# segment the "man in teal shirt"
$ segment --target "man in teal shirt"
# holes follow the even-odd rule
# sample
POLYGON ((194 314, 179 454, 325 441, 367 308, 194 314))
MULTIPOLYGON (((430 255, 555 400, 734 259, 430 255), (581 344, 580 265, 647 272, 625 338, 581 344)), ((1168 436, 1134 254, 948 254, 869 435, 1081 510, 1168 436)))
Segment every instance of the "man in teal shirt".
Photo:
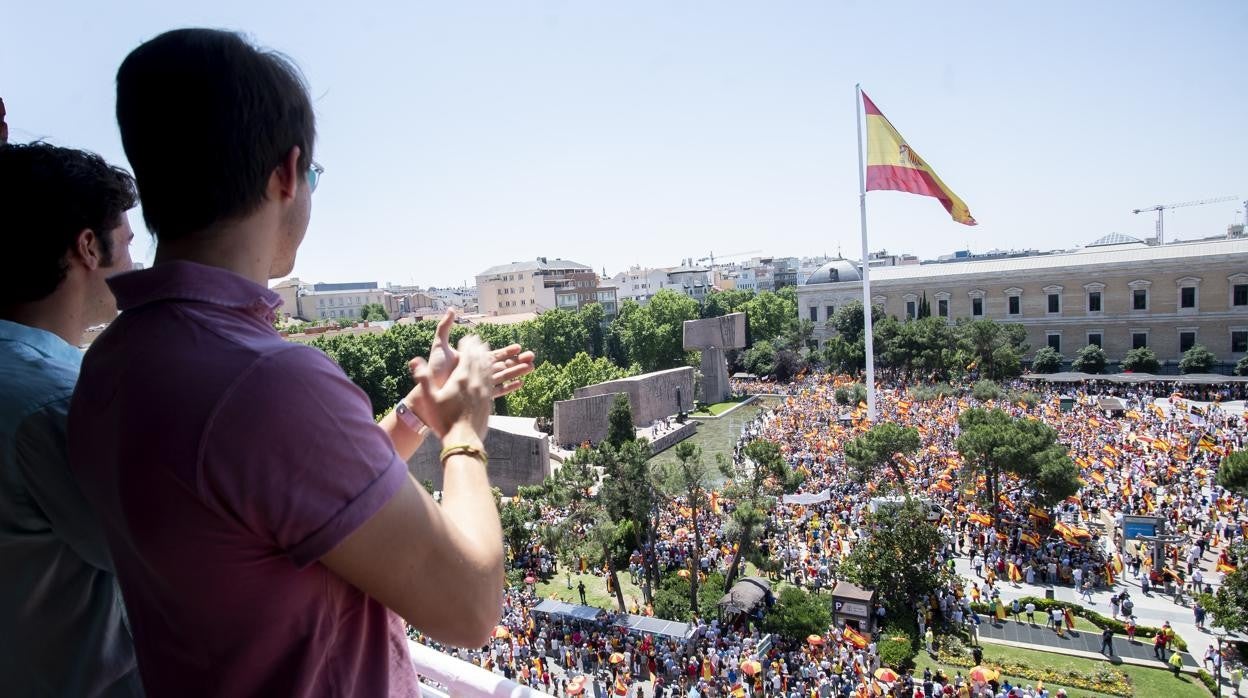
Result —
POLYGON ((79 346, 87 327, 112 320, 117 309, 104 279, 131 266, 128 248, 133 237, 125 213, 137 203, 133 178, 93 154, 39 143, 26 145, 0 144, 0 228, 11 264, 0 277, 0 693, 17 696, 133 696, 142 694, 133 648, 104 535, 68 468, 66 427, 68 407, 83 359, 79 346))

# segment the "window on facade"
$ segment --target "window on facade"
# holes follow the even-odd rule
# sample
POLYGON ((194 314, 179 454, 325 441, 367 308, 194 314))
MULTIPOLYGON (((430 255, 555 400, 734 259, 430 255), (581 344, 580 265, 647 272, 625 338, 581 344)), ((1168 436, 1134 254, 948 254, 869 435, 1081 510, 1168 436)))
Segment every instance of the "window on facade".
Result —
POLYGON ((915 318, 917 313, 916 312, 916 301, 906 301, 906 314, 907 318, 915 318))
POLYGON ((1231 351, 1234 353, 1241 353, 1248 352, 1248 331, 1237 330, 1231 332, 1231 351))
POLYGON ((1180 352, 1186 352, 1194 346, 1196 338, 1196 333, 1192 331, 1182 331, 1179 336, 1180 352))
POLYGON ((1060 312, 1060 295, 1056 293, 1051 293, 1047 295, 1047 311, 1050 313, 1056 313, 1060 312))
POLYGON ((1013 315, 1018 315, 1020 312, 1021 300, 1019 296, 1009 296, 1007 300, 1008 306, 1008 314, 1013 315))
POLYGON ((1102 346, 1102 334, 1098 333, 1089 333, 1087 337, 1087 344, 1090 345, 1102 346))
POLYGON ((1057 334, 1051 334, 1047 336, 1047 345, 1056 351, 1060 353, 1061 349, 1061 336, 1057 334))
POLYGON ((1232 299, 1233 306, 1248 306, 1248 284, 1236 284, 1233 286, 1232 299))
POLYGON ((978 317, 983 315, 983 298, 972 298, 972 315, 978 317))
POLYGON ((825 321, 832 321, 835 313, 835 307, 832 305, 825 305, 825 321))
POLYGON ((1137 332, 1132 334, 1132 349, 1137 349, 1147 347, 1147 340, 1148 336, 1147 333, 1137 332))
POLYGON ((1196 308, 1196 288, 1192 287, 1185 287, 1180 290, 1180 308, 1196 308))
POLYGON ((818 310, 816 306, 811 306, 809 309, 809 319, 813 322, 817 321, 817 312, 818 310))
POLYGON ((944 299, 940 299, 938 302, 938 316, 947 318, 949 315, 948 300, 944 299))
POLYGON ((1102 308, 1101 302, 1102 304, 1101 292, 1097 291, 1093 291, 1088 293, 1088 312, 1100 312, 1102 308))
POLYGON ((1132 292, 1133 304, 1133 310, 1147 310, 1147 290, 1143 289, 1137 289, 1132 292))

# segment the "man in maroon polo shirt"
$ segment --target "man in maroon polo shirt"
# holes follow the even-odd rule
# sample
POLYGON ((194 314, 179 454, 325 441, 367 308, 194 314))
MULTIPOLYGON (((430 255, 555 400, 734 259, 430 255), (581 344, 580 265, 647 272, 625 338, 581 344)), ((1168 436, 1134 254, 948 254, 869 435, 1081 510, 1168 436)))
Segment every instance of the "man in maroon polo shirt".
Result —
POLYGON ((271 325, 279 299, 265 284, 290 272, 309 220, 311 196, 323 171, 313 160, 314 119, 306 88, 293 65, 229 32, 186 28, 160 35, 130 53, 117 75, 117 113, 124 147, 136 174, 146 222, 159 242, 154 267, 109 280, 122 314, 88 351, 70 412, 70 465, 104 526, 132 625, 140 671, 148 695, 403 696, 418 694, 402 623, 404 619, 438 641, 465 646, 483 645, 500 616, 503 576, 502 534, 486 474, 483 442, 493 395, 508 391, 532 368, 532 355, 515 346, 492 353, 471 336, 456 351, 449 346, 450 317, 443 318, 429 362, 412 362, 416 386, 378 426, 367 398, 323 352, 281 340, 271 325), (444 497, 439 507, 409 475, 405 463, 429 429, 444 442, 444 497))

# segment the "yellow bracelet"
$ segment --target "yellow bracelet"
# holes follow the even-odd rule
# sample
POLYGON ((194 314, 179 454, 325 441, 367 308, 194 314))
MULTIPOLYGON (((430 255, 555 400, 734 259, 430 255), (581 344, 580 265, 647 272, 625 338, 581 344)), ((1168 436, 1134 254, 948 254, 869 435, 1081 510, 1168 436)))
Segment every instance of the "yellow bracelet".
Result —
POLYGON ((444 465, 448 457, 455 455, 466 455, 476 459, 484 465, 488 465, 488 454, 484 449, 471 445, 464 444, 447 446, 442 449, 440 456, 440 460, 444 465))

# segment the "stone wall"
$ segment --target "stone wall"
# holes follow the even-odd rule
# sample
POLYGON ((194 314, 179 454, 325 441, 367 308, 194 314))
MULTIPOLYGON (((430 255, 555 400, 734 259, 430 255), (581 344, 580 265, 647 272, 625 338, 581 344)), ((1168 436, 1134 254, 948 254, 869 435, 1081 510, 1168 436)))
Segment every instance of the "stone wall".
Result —
POLYGON ((650 442, 651 455, 655 455, 673 446, 677 443, 696 434, 699 422, 695 420, 691 420, 675 429, 650 442))
MULTIPOLYGON (((512 417, 492 416, 484 445, 489 456, 487 470, 491 484, 500 488, 504 495, 514 496, 518 486, 540 484, 550 473, 549 445, 545 434, 536 430, 533 419, 512 417)), ((436 489, 442 489, 442 467, 439 457, 443 445, 437 437, 430 434, 408 463, 409 470, 417 480, 432 480, 436 489)))
POLYGON ((603 393, 603 394, 560 401, 554 403, 554 431, 555 443, 564 446, 575 446, 587 441, 593 444, 597 444, 606 438, 609 426, 609 413, 617 393, 603 393))
POLYGON ((575 397, 580 398, 624 392, 629 396, 630 404, 634 425, 640 427, 649 425, 657 419, 677 414, 681 410, 689 411, 694 403, 694 371, 692 367, 680 367, 582 387, 575 391, 575 397))

